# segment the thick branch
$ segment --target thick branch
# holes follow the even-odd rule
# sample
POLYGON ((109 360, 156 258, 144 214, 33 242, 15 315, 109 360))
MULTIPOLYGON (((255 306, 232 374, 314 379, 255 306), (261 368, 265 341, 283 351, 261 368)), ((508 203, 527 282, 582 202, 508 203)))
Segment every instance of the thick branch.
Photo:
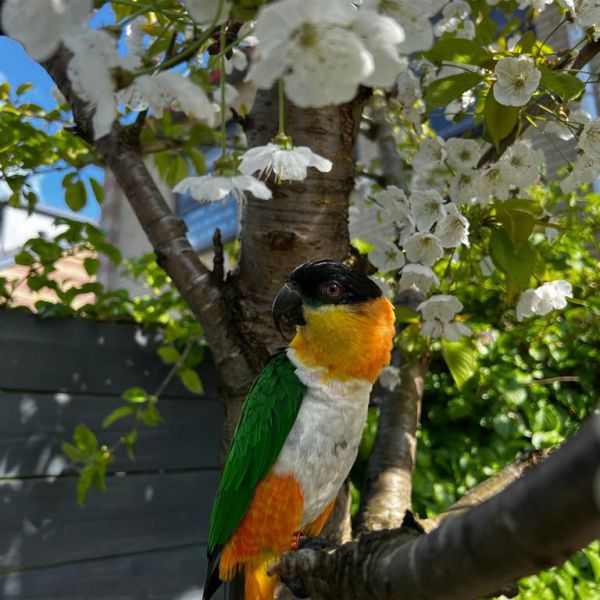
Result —
MULTIPOLYGON (((528 119, 516 124, 514 129, 507 137, 500 141, 498 149, 492 146, 484 153, 479 162, 478 167, 482 167, 494 162, 499 159, 507 148, 511 145, 528 129, 531 123, 528 119)), ((562 60, 555 66, 554 70, 580 69, 593 59, 600 51, 600 40, 589 42, 575 55, 569 55, 562 60)), ((546 94, 536 105, 532 106, 526 111, 528 116, 533 118, 541 114, 552 105, 553 101, 552 96, 546 94)))
MULTIPOLYGON (((211 347, 218 371, 222 394, 226 402, 230 397, 236 405, 235 413, 256 372, 241 352, 232 314, 221 292, 221 285, 211 277, 211 273, 200 261, 187 237, 187 229, 183 221, 172 212, 144 164, 138 142, 138 128, 127 129, 115 124, 110 135, 94 142, 91 122, 92 108, 74 94, 66 72, 70 53, 62 46, 44 65, 71 106, 78 134, 98 150, 106 164, 113 172, 156 253, 159 264, 163 267, 204 328, 207 340, 211 347)), ((225 444, 231 432, 225 431, 225 444)))
POLYGON ((401 381, 399 389, 386 393, 381 408, 378 430, 373 451, 370 457, 366 479, 361 500, 359 531, 376 531, 400 526, 406 510, 411 508, 412 480, 416 449, 416 431, 418 426, 424 386, 424 378, 428 368, 429 358, 425 358, 404 365, 401 369, 401 381))
POLYGON ((600 536, 600 510, 597 494, 600 448, 600 416, 595 415, 584 424, 580 432, 543 462, 495 496, 465 513, 446 519, 437 530, 403 546, 398 530, 368 534, 332 553, 310 550, 284 554, 280 566, 281 574, 287 578, 299 576, 313 597, 340 600, 366 598, 393 600, 403 598, 435 600, 441 599, 466 600, 477 598, 498 589, 507 583, 565 561, 572 554, 600 536))

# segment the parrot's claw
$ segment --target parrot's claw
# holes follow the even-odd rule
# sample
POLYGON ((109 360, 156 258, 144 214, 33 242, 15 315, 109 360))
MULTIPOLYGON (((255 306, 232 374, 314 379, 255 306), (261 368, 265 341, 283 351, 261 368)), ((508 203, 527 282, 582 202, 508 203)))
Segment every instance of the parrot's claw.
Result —
POLYGON ((301 540, 306 538, 305 537, 304 535, 301 531, 297 531, 292 534, 290 545, 290 549, 294 552, 297 552, 300 548, 301 540))

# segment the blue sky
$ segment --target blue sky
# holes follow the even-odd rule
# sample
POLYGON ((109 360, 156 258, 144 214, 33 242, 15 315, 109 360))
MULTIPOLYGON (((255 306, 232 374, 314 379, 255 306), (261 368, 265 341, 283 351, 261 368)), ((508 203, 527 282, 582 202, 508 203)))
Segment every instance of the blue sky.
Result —
MULTIPOLYGON (((37 104, 46 109, 56 108, 56 102, 50 93, 54 84, 43 68, 30 58, 21 45, 6 37, 0 36, 0 81, 8 81, 13 89, 19 85, 27 82, 32 83, 34 87, 23 96, 24 100, 37 104)), ((40 205, 73 214, 66 205, 64 199, 64 191, 61 185, 64 172, 57 172, 35 177, 32 182, 33 188, 38 194, 40 205)), ((100 208, 88 185, 88 204, 78 214, 98 221, 100 214, 100 208)), ((111 23, 111 13, 107 6, 94 14, 91 23, 96 26, 111 23)), ((93 167, 86 169, 86 176, 92 176, 102 183, 104 179, 103 170, 93 167)))

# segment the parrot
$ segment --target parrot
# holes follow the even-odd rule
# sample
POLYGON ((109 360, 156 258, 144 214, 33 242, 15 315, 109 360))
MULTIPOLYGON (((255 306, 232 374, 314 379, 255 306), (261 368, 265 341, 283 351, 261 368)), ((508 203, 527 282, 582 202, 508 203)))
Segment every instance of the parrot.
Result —
POLYGON ((297 330, 289 345, 272 355, 254 382, 243 404, 241 414, 228 452, 210 519, 208 539, 208 571, 203 598, 209 600, 222 583, 243 575, 243 596, 245 600, 272 600, 278 577, 268 575, 268 568, 288 549, 296 549, 299 536, 318 536, 334 506, 336 498, 356 458, 366 420, 371 389, 384 367, 390 362, 394 333, 394 308, 376 283, 367 276, 337 261, 319 258, 298 266, 277 294, 272 306, 273 321, 280 334, 285 320, 297 330))

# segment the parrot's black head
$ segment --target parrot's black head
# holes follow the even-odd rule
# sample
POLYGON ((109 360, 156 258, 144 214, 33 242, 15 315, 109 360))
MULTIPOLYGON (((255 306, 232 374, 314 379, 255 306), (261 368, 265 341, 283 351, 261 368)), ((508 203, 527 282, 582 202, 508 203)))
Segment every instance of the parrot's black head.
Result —
POLYGON ((306 325, 304 307, 315 308, 326 305, 349 305, 363 303, 381 297, 382 293, 378 285, 367 276, 346 266, 339 262, 328 259, 316 259, 301 265, 294 270, 276 297, 272 309, 273 320, 277 328, 281 333, 282 320, 286 319, 291 325, 306 325))

